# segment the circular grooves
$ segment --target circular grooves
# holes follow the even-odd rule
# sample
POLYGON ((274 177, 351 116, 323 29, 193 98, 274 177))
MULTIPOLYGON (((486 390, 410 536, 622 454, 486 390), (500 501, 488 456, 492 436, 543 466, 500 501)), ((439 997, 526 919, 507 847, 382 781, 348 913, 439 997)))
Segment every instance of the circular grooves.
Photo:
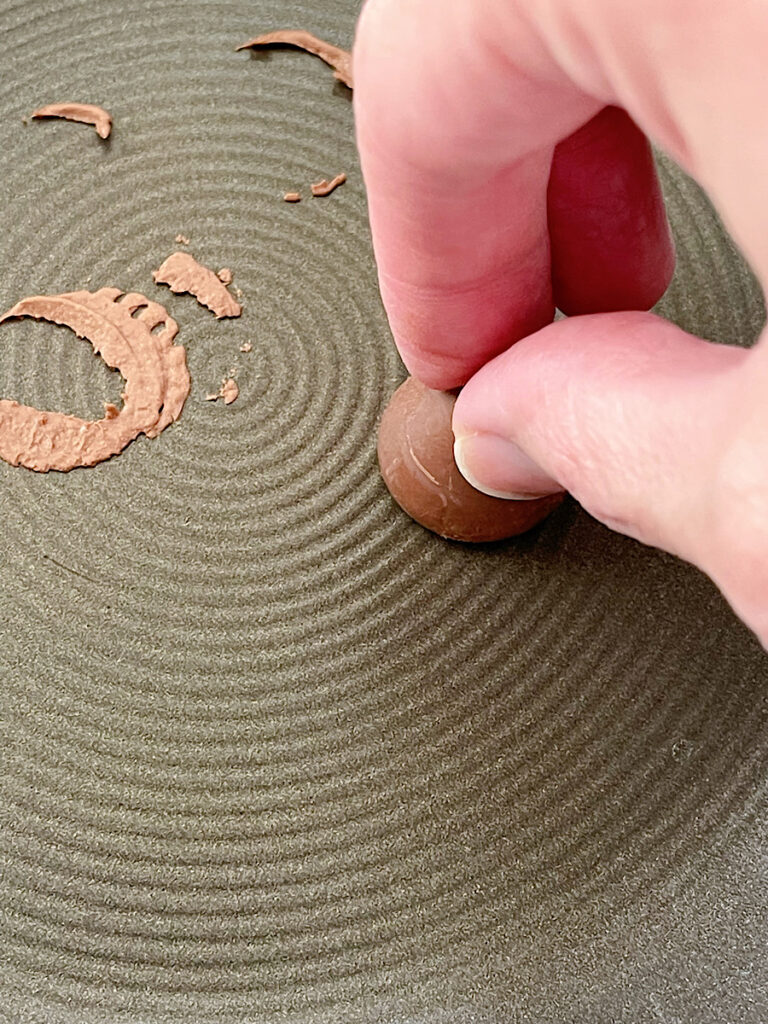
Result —
MULTIPOLYGON (((438 540, 403 515, 387 494, 376 467, 376 432, 385 404, 405 375, 391 344, 378 294, 348 98, 317 60, 299 53, 235 54, 232 48, 260 30, 291 23, 348 47, 358 4, 259 3, 258 14, 225 1, 178 8, 139 0, 127 17, 115 2, 9 3, 0 15, 11 61, 0 87, 3 180, 10 212, 3 241, 2 309, 23 295, 112 286, 157 298, 178 323, 194 384, 181 421, 151 443, 139 439, 110 464, 46 479, 0 464, 4 542, 0 556, 0 750, 0 987, 45 1004, 151 1021, 360 1020, 382 992, 429 989, 438 1008, 452 968, 567 939, 567 908, 593 908, 583 943, 638 907, 646 890, 694 891, 697 866, 765 809, 766 754, 763 656, 705 580, 683 565, 607 533, 568 502, 528 536, 475 550, 438 540), (153 288, 150 274, 175 247, 179 232, 206 266, 231 266, 245 305, 241 320, 219 324, 191 298, 153 288), (86 128, 61 122, 21 126, 21 115, 66 96, 101 103, 114 115, 114 133, 106 148, 86 128), (234 366, 242 397, 227 410, 202 400, 234 366), (349 182, 325 201, 308 198, 308 183, 343 171, 349 182), (281 201, 295 187, 306 195, 295 207, 281 201)), ((750 344, 762 320, 760 292, 696 187, 664 160, 662 174, 679 253, 679 274, 660 308, 683 326, 716 340, 750 344)), ((40 337, 0 336, 0 391, 87 415, 107 387, 88 352, 62 350, 52 364, 40 337)))

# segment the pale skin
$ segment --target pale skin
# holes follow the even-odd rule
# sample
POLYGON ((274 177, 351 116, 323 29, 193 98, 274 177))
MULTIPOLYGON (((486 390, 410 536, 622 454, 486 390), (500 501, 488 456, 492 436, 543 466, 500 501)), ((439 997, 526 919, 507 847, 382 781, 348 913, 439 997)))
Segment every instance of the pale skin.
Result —
POLYGON ((645 135, 653 139, 705 188, 764 289, 768 280, 768 4, 759 0, 369 0, 361 16, 354 49, 356 123, 382 294, 399 351, 410 372, 435 389, 464 385, 453 414, 457 462, 470 483, 494 494, 525 497, 566 489, 598 520, 623 533, 687 559, 710 576, 742 619, 768 647, 768 342, 765 331, 751 351, 705 342, 646 312, 668 285, 675 261, 645 135), (552 324, 555 304, 571 315, 552 324))

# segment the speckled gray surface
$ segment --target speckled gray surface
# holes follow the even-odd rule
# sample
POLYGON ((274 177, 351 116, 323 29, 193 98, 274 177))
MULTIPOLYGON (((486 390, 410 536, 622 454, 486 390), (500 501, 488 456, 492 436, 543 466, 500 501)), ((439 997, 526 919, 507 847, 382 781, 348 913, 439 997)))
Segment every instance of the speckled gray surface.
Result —
MULTIPOLYGON (((692 569, 607 532, 570 503, 532 536, 477 551, 445 544, 401 516, 375 472, 375 427, 385 401, 403 375, 378 300, 348 95, 316 59, 289 51, 253 58, 232 48, 262 29, 301 26, 348 46, 358 7, 352 0, 298 2, 5 0, 1 7, 0 174, 4 213, 0 306, 31 293, 114 285, 159 297, 179 321, 194 381, 180 424, 91 471, 42 477, 0 463, 0 1020, 5 1024, 245 1024, 349 1022, 764 1022, 767 1018, 768 662, 710 584, 692 569), (182 232, 200 260, 233 268, 246 305, 242 320, 219 323, 191 299, 153 287, 151 275, 182 232), (65 99, 104 103, 115 116, 114 136, 106 146, 83 125, 21 122, 36 105, 65 99), (330 198, 286 206, 281 194, 344 169, 350 180, 330 198), (229 409, 202 400, 236 366, 242 398, 229 409)), ((665 163, 662 169, 680 251, 680 270, 662 309, 684 326, 721 342, 750 344, 764 319, 759 292, 696 188, 665 163)), ((88 416, 119 394, 120 381, 66 330, 23 322, 0 329, 0 395, 88 416)))

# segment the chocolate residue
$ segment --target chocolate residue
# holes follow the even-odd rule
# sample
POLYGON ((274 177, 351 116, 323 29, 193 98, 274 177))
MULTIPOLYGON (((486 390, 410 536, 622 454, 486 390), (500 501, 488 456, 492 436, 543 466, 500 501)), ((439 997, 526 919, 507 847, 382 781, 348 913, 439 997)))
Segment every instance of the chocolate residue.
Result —
POLYGON ((223 399, 225 404, 229 405, 235 402, 239 396, 239 388, 237 382, 232 378, 228 378, 223 381, 220 394, 223 399))
POLYGON ((225 404, 229 405, 236 401, 239 396, 239 388, 236 381, 231 377, 223 380, 220 388, 217 393, 208 393, 205 397, 205 401, 216 401, 220 398, 223 399, 225 404))
POLYGON ((311 185, 311 189, 313 197, 324 197, 330 195, 336 188, 345 183, 347 179, 345 173, 341 173, 329 181, 324 179, 317 183, 311 185))
POLYGON ((285 202, 290 203, 297 203, 301 201, 301 197, 300 193, 296 192, 286 192, 283 198, 285 202))
POLYGON ((233 280, 233 273, 231 269, 227 268, 222 268, 217 272, 217 276, 222 283, 226 286, 230 285, 233 280))
POLYGON ((352 72, 352 57, 351 53, 318 38, 308 32, 301 30, 280 30, 261 35, 236 48, 238 51, 250 48, 260 48, 284 46, 303 50, 317 56, 334 69, 334 77, 351 89, 353 85, 352 72))
POLYGON ((409 378, 394 394, 384 413, 379 431, 378 456, 382 476, 395 501, 414 519, 428 529, 448 539, 469 542, 485 542, 503 539, 527 531, 544 519, 563 499, 562 493, 527 501, 505 500, 488 496, 473 488, 459 472, 453 457, 453 433, 451 425, 455 395, 428 389, 414 378, 409 378))
POLYGON ((49 104, 36 110, 29 116, 36 119, 51 118, 61 118, 82 123, 93 125, 101 138, 106 140, 110 135, 112 127, 112 119, 110 114, 100 106, 76 103, 49 104))
POLYGON ((86 338, 108 366, 119 371, 126 381, 122 409, 107 403, 103 420, 89 421, 56 412, 46 412, 8 400, 0 400, 0 458, 14 466, 21 465, 39 472, 68 471, 76 467, 92 466, 119 453, 142 432, 152 439, 179 417, 191 387, 184 347, 173 344, 179 327, 162 306, 137 293, 124 294, 117 288, 103 288, 94 293, 83 291, 51 296, 33 296, 20 301, 0 319, 0 323, 17 318, 28 317, 70 327, 78 337, 86 338))
POLYGON ((195 296, 199 303, 207 307, 219 318, 240 316, 243 308, 233 297, 219 278, 213 271, 197 262, 190 253, 177 252, 169 256, 157 271, 152 272, 156 283, 168 285, 173 292, 178 294, 187 292, 195 296))

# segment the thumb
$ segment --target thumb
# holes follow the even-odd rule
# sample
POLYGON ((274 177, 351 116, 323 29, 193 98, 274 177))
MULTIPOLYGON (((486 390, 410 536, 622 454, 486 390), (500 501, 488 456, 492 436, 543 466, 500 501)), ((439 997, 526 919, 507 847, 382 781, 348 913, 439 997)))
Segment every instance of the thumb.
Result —
POLYGON ((726 437, 731 436, 743 396, 742 368, 751 353, 740 349, 708 343, 649 313, 607 313, 560 320, 521 341, 478 371, 459 394, 453 418, 456 461, 466 479, 480 490, 504 497, 529 497, 566 489, 595 517, 613 529, 686 558, 706 569, 712 497, 719 485, 726 437))

